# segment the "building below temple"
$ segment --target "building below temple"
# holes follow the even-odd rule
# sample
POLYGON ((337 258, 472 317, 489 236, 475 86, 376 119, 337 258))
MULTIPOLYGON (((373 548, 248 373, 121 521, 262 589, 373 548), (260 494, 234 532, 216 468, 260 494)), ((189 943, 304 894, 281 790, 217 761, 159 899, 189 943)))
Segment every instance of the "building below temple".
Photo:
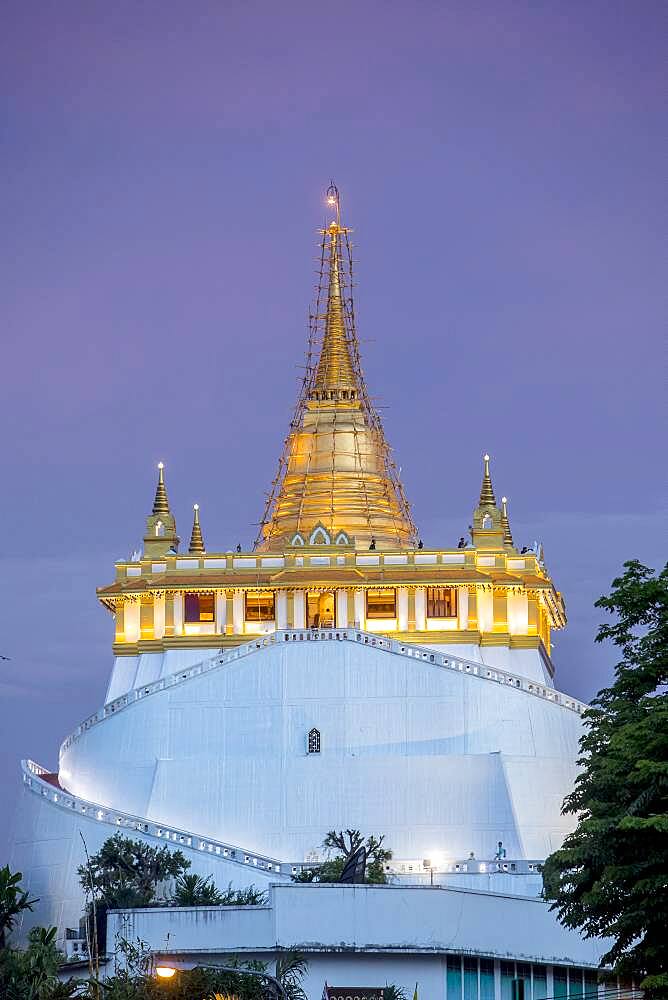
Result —
POLYGON ((253 883, 269 888, 268 903, 261 907, 145 910, 111 916, 110 928, 128 927, 159 952, 168 934, 171 950, 194 961, 233 952, 268 960, 294 946, 310 958, 309 997, 320 997, 323 982, 430 984, 420 995, 451 1000, 508 1000, 513 978, 526 979, 526 1000, 583 995, 604 947, 561 928, 540 898, 540 862, 562 842, 573 821, 559 810, 575 779, 583 705, 555 688, 550 634, 566 625, 563 599, 550 578, 541 550, 515 544, 505 497, 498 504, 486 454, 468 536, 453 547, 423 545, 363 376, 354 317, 349 229, 341 224, 337 190, 331 187, 328 198, 336 218, 321 231, 318 291, 310 325, 307 370, 253 550, 210 550, 196 504, 189 545, 181 551, 162 464, 141 553, 115 564, 115 579, 97 594, 115 620, 115 659, 104 705, 62 742, 57 773, 26 760, 13 860, 31 893, 40 897, 34 921, 76 928, 82 904, 76 873, 83 835, 91 853, 118 830, 151 842, 177 845, 192 860, 192 870, 240 886, 253 883), (349 828, 382 835, 394 855, 387 867, 388 887, 295 884, 291 877, 324 857, 321 845, 327 830, 349 828))

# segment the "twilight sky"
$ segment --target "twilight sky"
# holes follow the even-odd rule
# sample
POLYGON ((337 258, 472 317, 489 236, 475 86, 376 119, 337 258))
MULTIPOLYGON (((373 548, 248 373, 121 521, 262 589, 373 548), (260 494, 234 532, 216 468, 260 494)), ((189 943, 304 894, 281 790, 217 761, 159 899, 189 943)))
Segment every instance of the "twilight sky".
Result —
POLYGON ((59 742, 102 702, 111 664, 112 619, 96 602, 94 588, 113 579, 113 562, 138 545, 153 495, 155 462, 165 460, 169 493, 182 536, 189 532, 192 501, 199 501, 208 549, 251 543, 296 396, 314 278, 315 230, 325 219, 323 191, 332 176, 341 190, 344 221, 354 227, 358 261, 357 314, 368 383, 383 417, 425 545, 453 545, 467 525, 479 489, 482 451, 490 450, 497 497, 506 492, 516 541, 543 540, 549 568, 566 599, 570 625, 556 640, 557 686, 586 700, 610 679, 615 651, 592 645, 600 615, 592 606, 626 559, 636 557, 655 567, 665 558, 665 295, 665 7, 655 0, 389 2, 340 0, 336 5, 198 0, 35 3, 5 0, 0 21, 0 292, 3 551, 0 566, 0 653, 12 658, 0 663, 0 866, 3 861, 23 755, 55 768, 59 742))

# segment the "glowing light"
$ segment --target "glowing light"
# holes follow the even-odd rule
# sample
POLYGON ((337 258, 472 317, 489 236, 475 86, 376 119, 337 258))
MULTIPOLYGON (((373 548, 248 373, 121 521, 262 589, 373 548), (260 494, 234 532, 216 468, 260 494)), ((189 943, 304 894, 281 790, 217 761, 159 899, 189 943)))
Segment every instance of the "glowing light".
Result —
POLYGON ((193 508, 195 511, 199 510, 199 504, 195 503, 194 505, 193 503, 193 508))
POLYGON ((444 858, 443 852, 438 851, 431 851, 429 858, 429 863, 428 867, 436 869, 442 866, 444 858))
POLYGON ((175 975, 177 970, 175 968, 166 966, 157 966, 155 970, 156 975, 161 978, 166 979, 171 979, 175 975))
POLYGON ((487 462, 490 460, 490 455, 486 453, 485 453, 483 457, 484 461, 487 462))
POLYGON ((507 497, 503 496, 502 499, 502 503, 505 504, 507 503, 507 497))
POLYGON ((335 206, 336 204, 336 199, 333 195, 329 195, 327 199, 327 204, 331 206, 335 206))
POLYGON ((164 469, 164 464, 161 460, 158 464, 158 469, 160 470, 164 469))

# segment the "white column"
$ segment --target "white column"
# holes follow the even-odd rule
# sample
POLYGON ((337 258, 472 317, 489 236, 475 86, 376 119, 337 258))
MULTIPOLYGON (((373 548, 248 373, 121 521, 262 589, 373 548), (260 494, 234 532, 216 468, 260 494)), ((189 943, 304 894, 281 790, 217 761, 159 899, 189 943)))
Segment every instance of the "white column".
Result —
POLYGON ((294 628, 298 629, 302 629, 306 627, 305 596, 305 591, 295 591, 293 596, 294 620, 294 628))
POLYGON ((245 611, 244 596, 244 592, 240 591, 235 591, 233 598, 233 634, 244 634, 245 611))
POLYGON ((153 617, 154 625, 154 638, 159 639, 163 638, 165 633, 165 598, 164 594, 158 595, 154 595, 153 617))
POLYGON ((356 590, 354 596, 354 605, 355 621, 360 629, 364 629, 366 624, 365 599, 365 594, 363 590, 356 590))
POLYGON ((277 629, 287 629, 287 591, 277 591, 275 597, 275 614, 276 620, 275 624, 277 629))
POLYGON ((174 635, 179 635, 183 634, 184 613, 184 595, 180 592, 176 592, 174 595, 173 613, 174 629, 174 635))
POLYGON ((405 588, 397 588, 397 626, 399 631, 408 631, 408 590, 405 588))
POLYGON ((138 642, 140 634, 140 604, 138 600, 130 601, 126 600, 124 606, 124 636, 126 642, 138 642))
POLYGON ((227 602, 226 593, 223 589, 215 592, 215 633, 224 635, 226 626, 227 602))
POLYGON ((422 631, 426 629, 426 590, 422 587, 417 587, 415 593, 415 609, 416 631, 422 631))
POLYGON ((337 606, 336 619, 336 623, 337 627, 344 628, 348 627, 348 598, 347 591, 343 589, 339 589, 336 593, 337 606))
POLYGON ((486 632, 492 632, 494 619, 493 610, 493 593, 491 589, 486 590, 478 589, 477 594, 477 607, 478 629, 481 633, 486 632))
POLYGON ((458 621, 458 626, 459 630, 468 630, 468 602, 469 595, 467 587, 460 587, 457 591, 458 621))

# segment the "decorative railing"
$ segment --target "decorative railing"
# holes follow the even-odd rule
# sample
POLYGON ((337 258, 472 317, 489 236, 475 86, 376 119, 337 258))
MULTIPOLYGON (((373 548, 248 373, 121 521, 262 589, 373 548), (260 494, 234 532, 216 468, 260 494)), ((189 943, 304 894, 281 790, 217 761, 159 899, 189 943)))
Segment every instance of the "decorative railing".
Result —
MULTIPOLYGON (((27 789, 65 811, 75 812, 96 822, 165 842, 178 849, 184 849, 211 856, 263 872, 288 878, 306 869, 317 867, 319 862, 283 862, 212 838, 204 837, 168 824, 160 823, 119 810, 109 808, 74 795, 43 780, 43 776, 52 773, 32 760, 22 760, 23 782, 27 789)), ((448 860, 434 868, 434 876, 456 874, 492 875, 497 873, 518 874, 537 874, 542 863, 538 860, 513 860, 507 859, 481 860, 469 858, 465 860, 448 860)), ((389 874, 404 880, 420 876, 421 882, 430 877, 428 868, 419 860, 407 862, 395 861, 387 869, 389 874)))
POLYGON ((271 873, 291 875, 297 868, 260 854, 246 851, 236 846, 209 838, 205 838, 170 825, 156 822, 91 802, 62 789, 57 789, 42 778, 48 771, 31 760, 23 760, 22 765, 24 785, 34 793, 47 799, 64 810, 74 811, 95 821, 165 841, 178 848, 187 848, 203 854, 207 854, 248 867, 271 873))
POLYGON ((587 705, 550 687, 482 663, 440 653, 426 647, 401 642, 384 636, 355 629, 328 628, 324 629, 296 629, 279 630, 264 636, 260 636, 245 644, 226 651, 221 651, 191 666, 146 685, 132 690, 104 706, 81 723, 61 744, 61 753, 66 750, 91 728, 111 716, 148 696, 181 684, 201 675, 220 668, 270 646, 283 642, 303 642, 348 641, 382 650, 395 655, 405 656, 497 684, 508 686, 581 715, 587 705))

